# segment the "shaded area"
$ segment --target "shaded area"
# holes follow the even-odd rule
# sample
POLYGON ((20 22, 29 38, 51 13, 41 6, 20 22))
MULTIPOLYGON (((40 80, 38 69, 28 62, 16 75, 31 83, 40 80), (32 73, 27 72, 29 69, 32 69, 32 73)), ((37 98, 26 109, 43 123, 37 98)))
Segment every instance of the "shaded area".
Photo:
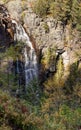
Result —
POLYGON ((54 110, 58 110, 61 105, 65 104, 72 108, 73 109, 80 107, 81 107, 81 70, 80 66, 81 62, 79 65, 78 62, 75 63, 70 66, 70 70, 69 70, 70 72, 66 80, 63 76, 63 71, 58 71, 60 72, 59 74, 57 69, 57 73, 52 77, 47 80, 44 84, 44 93, 46 101, 47 102, 48 102, 50 109, 49 107, 49 113, 53 111, 50 110, 51 108, 54 112, 54 110))
POLYGON ((13 42, 14 44, 13 33, 12 24, 10 16, 8 12, 7 8, 1 5, 0 6, 0 53, 1 51, 5 51, 5 49, 11 45, 13 42))
POLYGON ((9 91, 12 95, 17 95, 15 96, 19 95, 20 91, 24 92, 23 91, 25 90, 24 85, 25 87, 25 83, 24 68, 24 63, 20 61, 15 60, 13 63, 13 60, 9 59, 2 59, 4 60, 0 60, 0 88, 5 91, 9 91))

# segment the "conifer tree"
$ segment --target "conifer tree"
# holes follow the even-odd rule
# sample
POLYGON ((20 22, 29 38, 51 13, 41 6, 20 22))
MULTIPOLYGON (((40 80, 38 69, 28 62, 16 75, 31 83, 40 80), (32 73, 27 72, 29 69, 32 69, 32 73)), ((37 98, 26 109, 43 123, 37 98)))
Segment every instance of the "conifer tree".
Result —
POLYGON ((73 0, 72 9, 71 14, 72 20, 72 24, 75 25, 78 30, 81 31, 81 2, 77 0, 73 0))

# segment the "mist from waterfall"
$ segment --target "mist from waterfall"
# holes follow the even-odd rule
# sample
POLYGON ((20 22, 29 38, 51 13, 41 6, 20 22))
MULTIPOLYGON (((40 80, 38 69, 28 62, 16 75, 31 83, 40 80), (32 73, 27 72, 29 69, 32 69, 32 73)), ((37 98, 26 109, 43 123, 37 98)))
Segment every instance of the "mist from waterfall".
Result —
MULTIPOLYGON (((14 41, 19 41, 25 43, 25 46, 23 52, 24 57, 25 61, 24 71, 25 75, 25 85, 27 86, 29 82, 35 78, 35 76, 36 78, 38 74, 37 59, 37 58, 35 50, 33 47, 28 35, 27 34, 25 31, 25 30, 22 26, 22 25, 18 23, 14 20, 12 20, 12 24, 16 25, 15 26, 14 37, 14 41)), ((17 68, 19 74, 19 70, 17 65, 17 68)), ((17 64, 18 66, 18 58, 17 60, 17 64)))

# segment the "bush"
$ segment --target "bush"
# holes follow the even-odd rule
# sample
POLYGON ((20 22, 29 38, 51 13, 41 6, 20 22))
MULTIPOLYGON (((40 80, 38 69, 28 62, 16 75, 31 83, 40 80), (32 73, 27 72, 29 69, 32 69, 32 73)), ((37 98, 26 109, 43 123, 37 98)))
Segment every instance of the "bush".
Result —
POLYGON ((35 1, 33 6, 33 10, 38 16, 43 17, 48 15, 48 14, 52 15, 55 19, 62 21, 64 25, 68 24, 72 25, 73 29, 75 26, 77 30, 80 31, 81 31, 81 12, 80 14, 81 10, 81 2, 77 0, 63 0, 65 1, 57 0, 59 1, 53 0, 38 0, 36 1, 35 1))
POLYGON ((29 105, 27 106, 24 101, 20 101, 20 99, 17 99, 10 97, 10 94, 9 96, 7 92, 7 94, 1 91, 0 92, 0 130, 2 130, 3 127, 5 129, 3 130, 8 130, 6 129, 10 130, 14 129, 19 130, 17 129, 22 130, 41 130, 38 128, 41 128, 42 124, 42 119, 40 117, 36 116, 35 115, 33 112, 33 110, 29 105), (30 111, 31 109, 31 113, 30 111))
POLYGON ((49 11, 49 1, 51 0, 38 0, 34 3, 33 7, 33 11, 38 15, 41 17, 43 17, 47 15, 49 11))
POLYGON ((74 130, 78 129, 81 124, 81 108, 78 108, 74 110, 69 107, 70 106, 65 105, 61 105, 58 110, 54 111, 52 114, 46 113, 43 115, 44 121, 45 122, 43 127, 47 130, 50 130, 48 129, 53 130, 74 130))
POLYGON ((27 86, 26 85, 24 97, 23 98, 25 99, 30 103, 34 105, 40 104, 41 93, 41 89, 39 85, 38 79, 36 78, 35 78, 31 81, 30 82, 27 86))

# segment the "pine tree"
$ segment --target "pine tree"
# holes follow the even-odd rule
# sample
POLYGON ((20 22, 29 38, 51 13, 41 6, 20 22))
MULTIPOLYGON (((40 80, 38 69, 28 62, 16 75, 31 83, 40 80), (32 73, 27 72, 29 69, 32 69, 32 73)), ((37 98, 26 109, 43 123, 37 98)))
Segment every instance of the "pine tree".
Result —
POLYGON ((70 19, 71 15, 72 1, 68 0, 59 0, 51 2, 50 7, 50 12, 52 13, 53 17, 59 19, 57 20, 62 20, 60 21, 66 22, 70 19))
POLYGON ((73 0, 72 10, 71 13, 72 21, 73 25, 76 25, 77 30, 81 31, 81 2, 77 0, 73 0))

